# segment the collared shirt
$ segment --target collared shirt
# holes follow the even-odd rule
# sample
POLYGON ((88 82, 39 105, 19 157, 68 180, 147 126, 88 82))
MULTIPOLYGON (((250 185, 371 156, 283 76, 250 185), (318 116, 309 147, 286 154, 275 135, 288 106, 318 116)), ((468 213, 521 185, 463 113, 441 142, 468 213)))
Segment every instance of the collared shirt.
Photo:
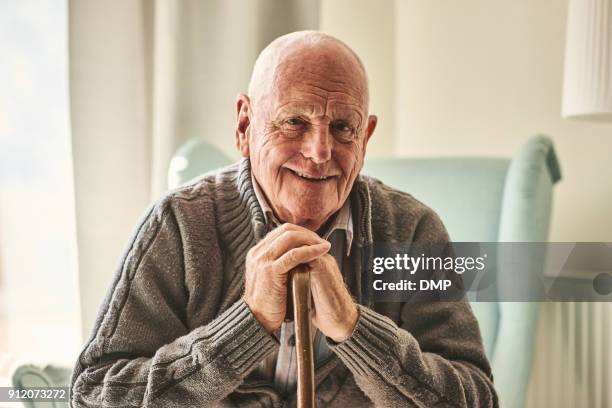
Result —
MULTIPOLYGON (((273 383, 275 389, 284 396, 294 392, 297 380, 296 375, 295 331, 293 322, 283 322, 280 329, 273 333, 281 344, 278 353, 269 355, 256 369, 257 373, 273 383)), ((348 198, 334 217, 332 223, 322 237, 331 243, 330 254, 334 256, 344 276, 343 266, 350 253, 353 237, 353 218, 348 198)), ((283 224, 276 217, 254 176, 251 175, 252 182, 256 197, 263 211, 265 221, 269 231, 283 224)), ((328 347, 326 337, 318 330, 312 330, 315 363, 321 362, 330 356, 331 352, 328 347)))

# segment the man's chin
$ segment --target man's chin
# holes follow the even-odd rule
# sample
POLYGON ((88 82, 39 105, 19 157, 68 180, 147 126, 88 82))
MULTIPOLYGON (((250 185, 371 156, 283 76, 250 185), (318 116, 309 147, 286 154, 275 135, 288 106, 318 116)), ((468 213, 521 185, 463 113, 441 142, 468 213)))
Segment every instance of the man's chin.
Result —
POLYGON ((328 219, 331 215, 337 211, 336 207, 331 208, 326 206, 322 206, 320 201, 318 207, 315 203, 307 208, 304 208, 307 201, 299 203, 299 207, 300 208, 291 212, 293 223, 312 230, 318 230, 328 219))

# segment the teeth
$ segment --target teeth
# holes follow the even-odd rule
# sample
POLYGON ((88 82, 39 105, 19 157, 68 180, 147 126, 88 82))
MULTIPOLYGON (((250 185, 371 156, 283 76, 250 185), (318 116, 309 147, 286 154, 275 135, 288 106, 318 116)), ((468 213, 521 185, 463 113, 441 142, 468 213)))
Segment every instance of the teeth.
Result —
POLYGON ((309 179, 322 180, 324 180, 328 178, 327 176, 315 177, 309 176, 307 175, 296 171, 296 175, 297 174, 301 177, 309 179))

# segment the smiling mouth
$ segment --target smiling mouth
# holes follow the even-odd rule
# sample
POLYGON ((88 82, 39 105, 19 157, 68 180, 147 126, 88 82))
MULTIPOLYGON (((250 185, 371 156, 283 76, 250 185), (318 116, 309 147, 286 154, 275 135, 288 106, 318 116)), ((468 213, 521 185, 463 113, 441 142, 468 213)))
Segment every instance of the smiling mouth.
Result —
POLYGON ((291 173, 300 178, 311 182, 323 182, 329 180, 330 180, 336 177, 335 175, 328 176, 324 175, 320 176, 310 175, 291 169, 288 169, 291 173))

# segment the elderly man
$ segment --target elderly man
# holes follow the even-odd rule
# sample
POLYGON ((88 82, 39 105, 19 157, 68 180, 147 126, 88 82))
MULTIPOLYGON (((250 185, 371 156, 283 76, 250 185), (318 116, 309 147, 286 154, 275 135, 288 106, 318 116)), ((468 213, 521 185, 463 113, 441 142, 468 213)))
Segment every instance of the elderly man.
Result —
POLYGON ((292 323, 286 321, 288 272, 299 264, 311 264, 311 280, 318 406, 395 407, 413 406, 488 407, 497 405, 489 364, 485 357, 477 323, 467 302, 370 303, 364 294, 364 269, 371 260, 373 242, 448 242, 446 230, 434 212, 414 198, 360 174, 368 141, 376 128, 377 118, 368 114, 368 88, 365 70, 357 55, 341 41, 317 32, 298 32, 278 38, 261 53, 254 68, 247 95, 237 96, 236 144, 244 160, 171 192, 152 207, 137 230, 98 317, 92 336, 79 358, 72 378, 71 403, 73 407, 132 406, 155 407, 277 407, 295 404, 295 348, 292 323))

